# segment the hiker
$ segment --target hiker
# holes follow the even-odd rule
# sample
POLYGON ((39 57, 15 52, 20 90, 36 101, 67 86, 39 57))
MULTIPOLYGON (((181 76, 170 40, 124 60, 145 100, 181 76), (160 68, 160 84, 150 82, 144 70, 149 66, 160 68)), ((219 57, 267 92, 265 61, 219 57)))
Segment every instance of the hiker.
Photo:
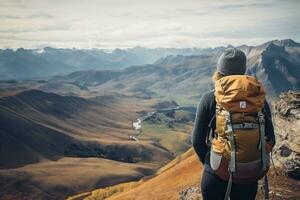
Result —
MULTIPOLYGON (((253 77, 244 75, 246 70, 246 55, 240 50, 236 48, 227 48, 218 59, 217 70, 213 76, 213 80, 216 88, 203 94, 198 106, 191 139, 194 149, 204 167, 201 183, 202 196, 204 200, 221 200, 225 199, 236 200, 254 200, 256 196, 258 187, 258 180, 265 177, 265 187, 268 187, 266 174, 270 164, 270 158, 269 154, 275 144, 274 130, 269 106, 265 99, 265 92, 262 85, 253 77)), ((264 193, 267 197, 268 190, 264 193)))

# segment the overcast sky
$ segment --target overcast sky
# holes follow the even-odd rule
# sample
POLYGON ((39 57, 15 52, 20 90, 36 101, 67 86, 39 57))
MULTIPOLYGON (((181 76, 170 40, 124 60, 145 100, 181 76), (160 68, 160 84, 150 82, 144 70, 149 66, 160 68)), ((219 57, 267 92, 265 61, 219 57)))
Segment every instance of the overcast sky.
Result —
POLYGON ((294 0, 237 1, 173 0, 23 0, 0 0, 0 48, 41 48, 47 46, 69 48, 124 48, 137 46, 154 47, 213 47, 230 44, 235 45, 247 44, 254 45, 265 42, 269 40, 290 38, 300 42, 300 1, 294 0))

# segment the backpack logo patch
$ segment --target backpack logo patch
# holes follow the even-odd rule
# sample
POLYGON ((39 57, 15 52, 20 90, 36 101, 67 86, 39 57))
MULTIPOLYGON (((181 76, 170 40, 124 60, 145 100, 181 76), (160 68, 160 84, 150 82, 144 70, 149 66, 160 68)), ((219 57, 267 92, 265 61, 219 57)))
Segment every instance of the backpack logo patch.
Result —
POLYGON ((246 101, 242 101, 238 102, 240 103, 240 108, 245 109, 247 106, 246 101))

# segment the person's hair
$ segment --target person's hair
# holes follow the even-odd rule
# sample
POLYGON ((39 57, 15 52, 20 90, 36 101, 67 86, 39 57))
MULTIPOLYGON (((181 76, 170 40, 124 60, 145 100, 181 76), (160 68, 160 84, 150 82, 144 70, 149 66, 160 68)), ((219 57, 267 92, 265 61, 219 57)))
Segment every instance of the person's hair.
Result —
POLYGON ((220 79, 224 77, 226 75, 224 75, 217 71, 215 71, 212 77, 212 80, 215 82, 220 79))

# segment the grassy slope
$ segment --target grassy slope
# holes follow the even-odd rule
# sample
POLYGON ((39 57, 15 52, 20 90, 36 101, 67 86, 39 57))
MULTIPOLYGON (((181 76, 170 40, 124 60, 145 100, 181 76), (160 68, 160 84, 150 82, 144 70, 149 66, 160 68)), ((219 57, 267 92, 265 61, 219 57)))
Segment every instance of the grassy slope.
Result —
POLYGON ((11 97, 7 99, 0 99, 1 138, 4 146, 1 152, 0 167, 17 167, 23 164, 36 162, 42 159, 47 159, 54 160, 63 156, 65 150, 73 143, 77 143, 81 141, 90 142, 96 142, 109 143, 128 140, 128 136, 134 132, 131 126, 132 121, 135 119, 136 115, 135 111, 139 109, 137 106, 133 107, 129 101, 124 98, 124 102, 119 103, 101 104, 92 104, 83 100, 56 96, 55 95, 32 92, 21 96, 11 97), (22 162, 18 152, 23 152, 22 162), (127 111, 132 109, 132 113, 127 111), (40 97, 42 99, 35 100, 40 97))
POLYGON ((111 197, 107 198, 112 200, 119 199, 126 200, 139 199, 143 200, 152 199, 159 199, 163 200, 170 199, 178 199, 178 193, 188 186, 193 185, 197 185, 199 182, 200 174, 202 167, 199 162, 192 149, 190 149, 185 153, 179 156, 160 169, 155 176, 149 177, 137 182, 132 182, 129 184, 122 184, 107 188, 103 189, 96 190, 92 192, 76 196, 70 199, 76 200, 81 199, 92 200, 96 200, 104 199, 103 197, 111 197))
POLYGON ((166 125, 162 124, 152 124, 148 122, 143 122, 142 125, 143 131, 139 137, 141 139, 149 139, 153 140, 157 142, 165 148, 169 150, 172 154, 177 156, 178 155, 185 151, 188 147, 190 137, 190 133, 192 126, 191 124, 184 125, 180 124, 174 124, 176 125, 172 128, 168 128, 166 125))
MULTIPOLYGON (((199 186, 201 175, 202 167, 191 148, 188 152, 178 157, 162 168, 158 172, 155 176, 149 178, 143 181, 127 183, 106 188, 101 190, 96 190, 92 192, 79 195, 75 198, 71 198, 75 200, 83 199, 88 200, 100 200, 104 199, 111 200, 177 200, 179 197, 179 193, 186 188, 192 186, 199 186)), ((284 173, 279 170, 279 175, 277 176, 272 168, 268 174, 271 194, 270 193, 270 198, 275 200, 286 199, 294 200, 300 198, 300 194, 299 190, 300 182, 287 177, 284 173)), ((263 195, 262 182, 260 182, 257 198, 257 200, 263 200, 263 195)))
POLYGON ((138 116, 138 111, 147 110, 156 101, 131 98, 113 98, 100 99, 100 103, 94 104, 78 99, 34 92, 30 92, 21 97, 13 96, 0 99, 0 143, 1 147, 0 158, 0 185, 1 189, 0 199, 20 198, 21 196, 43 198, 51 196, 55 198, 61 198, 81 191, 85 191, 138 179, 153 172, 173 157, 161 148, 155 146, 149 141, 142 141, 138 143, 129 139, 129 135, 136 134, 132 127, 132 123, 138 116), (100 148, 105 149, 113 157, 117 157, 129 155, 138 158, 138 163, 131 164, 100 158, 96 151, 100 148), (41 98, 44 94, 46 99, 41 98))
POLYGON ((38 199, 49 198, 50 195, 54 199, 63 199, 67 195, 71 195, 79 191, 83 192, 94 188, 117 184, 121 182, 126 182, 139 179, 146 174, 152 173, 159 165, 157 164, 133 164, 125 163, 99 158, 63 158, 57 161, 47 161, 36 164, 27 165, 21 168, 6 170, 0 170, 0 187, 1 185, 0 199, 10 196, 16 199, 21 198, 38 199), (26 188, 26 194, 21 191, 26 188))
POLYGON ((199 183, 200 174, 202 167, 199 162, 196 156, 194 155, 192 150, 190 150, 184 155, 179 157, 160 170, 159 174, 153 178, 147 181, 134 189, 109 198, 109 199, 114 200, 120 199, 124 200, 141 199, 154 199, 159 200, 174 199, 178 199, 179 192, 189 186, 194 185, 198 185, 199 183))

